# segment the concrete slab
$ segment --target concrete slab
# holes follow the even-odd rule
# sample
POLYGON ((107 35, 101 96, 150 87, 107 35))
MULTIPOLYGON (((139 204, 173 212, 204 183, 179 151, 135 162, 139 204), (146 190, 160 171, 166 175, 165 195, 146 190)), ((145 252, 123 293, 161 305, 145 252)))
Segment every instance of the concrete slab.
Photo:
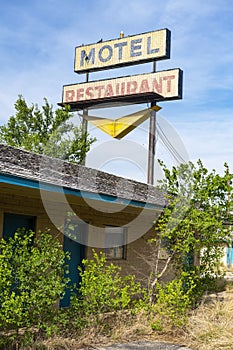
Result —
POLYGON ((147 341, 135 341, 137 342, 133 342, 124 344, 115 344, 110 346, 98 347, 89 348, 89 350, 193 350, 183 345, 164 343, 165 342, 147 341))

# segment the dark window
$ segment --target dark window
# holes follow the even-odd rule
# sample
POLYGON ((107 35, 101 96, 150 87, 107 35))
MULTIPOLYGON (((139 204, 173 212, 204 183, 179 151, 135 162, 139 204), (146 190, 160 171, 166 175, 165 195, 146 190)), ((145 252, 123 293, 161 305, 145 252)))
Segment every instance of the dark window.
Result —
POLYGON ((35 231, 36 217, 34 216, 25 215, 9 213, 4 213, 3 230, 3 237, 6 238, 14 237, 15 232, 20 228, 25 228, 26 230, 30 230, 35 231))
POLYGON ((109 259, 126 259, 126 253, 127 233, 127 228, 125 227, 114 227, 106 226, 105 229, 105 254, 108 260, 109 259))

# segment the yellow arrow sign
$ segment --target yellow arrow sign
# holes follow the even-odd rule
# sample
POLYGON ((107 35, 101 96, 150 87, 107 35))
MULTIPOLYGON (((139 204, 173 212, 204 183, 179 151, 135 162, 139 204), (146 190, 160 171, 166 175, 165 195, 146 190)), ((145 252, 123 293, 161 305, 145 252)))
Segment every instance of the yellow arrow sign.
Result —
POLYGON ((158 111, 162 108, 157 105, 151 108, 142 110, 138 112, 113 120, 111 119, 92 116, 81 115, 83 118, 87 120, 98 128, 114 138, 119 139, 123 138, 125 136, 143 122, 149 117, 152 111, 158 111))

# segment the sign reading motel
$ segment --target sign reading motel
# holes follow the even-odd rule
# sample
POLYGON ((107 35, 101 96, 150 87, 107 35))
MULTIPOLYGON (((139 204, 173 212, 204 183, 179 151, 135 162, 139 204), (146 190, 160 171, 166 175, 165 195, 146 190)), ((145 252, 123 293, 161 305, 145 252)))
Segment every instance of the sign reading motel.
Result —
POLYGON ((75 56, 74 71, 77 73, 82 73, 106 69, 123 66, 138 64, 158 60, 170 58, 170 40, 171 34, 168 29, 163 29, 161 30, 153 31, 137 35, 125 37, 93 44, 78 46, 75 50, 75 56))
POLYGON ((96 106, 98 104, 108 104, 108 106, 115 103, 144 103, 154 101, 162 101, 173 100, 182 98, 182 70, 178 69, 173 69, 171 70, 163 71, 111 79, 94 81, 85 83, 80 83, 72 85, 67 85, 63 86, 63 97, 61 105, 68 104, 70 105, 72 110, 77 110, 96 106))

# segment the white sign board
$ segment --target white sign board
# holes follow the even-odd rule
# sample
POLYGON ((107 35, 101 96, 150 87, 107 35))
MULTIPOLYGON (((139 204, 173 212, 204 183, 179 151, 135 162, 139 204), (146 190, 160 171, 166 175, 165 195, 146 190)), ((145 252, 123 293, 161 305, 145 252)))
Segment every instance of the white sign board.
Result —
POLYGON ((163 101, 177 99, 182 99, 182 70, 178 69, 157 72, 124 77, 104 80, 100 80, 86 83, 80 83, 72 85, 67 85, 63 86, 63 95, 62 104, 71 104, 81 108, 85 105, 87 107, 96 103, 116 102, 119 101, 123 102, 129 100, 133 103, 137 103, 137 100, 141 102, 145 102, 149 100, 159 101, 163 101))
POLYGON ((75 52, 75 58, 74 71, 78 73, 82 73, 118 67, 122 66, 133 65, 158 60, 170 58, 170 40, 171 34, 168 29, 162 29, 132 36, 125 37, 93 44, 76 47, 75 52))

